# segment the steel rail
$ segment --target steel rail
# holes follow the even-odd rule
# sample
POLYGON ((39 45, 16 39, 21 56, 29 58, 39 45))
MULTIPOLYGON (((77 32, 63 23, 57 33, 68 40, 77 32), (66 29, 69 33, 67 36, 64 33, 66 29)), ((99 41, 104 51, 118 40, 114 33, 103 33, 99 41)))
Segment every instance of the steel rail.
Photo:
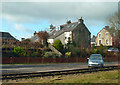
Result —
POLYGON ((10 74, 2 74, 1 78, 0 79, 4 80, 9 79, 14 79, 23 78, 38 77, 52 76, 59 75, 65 75, 72 74, 85 73, 89 73, 101 71, 107 71, 111 70, 120 69, 120 66, 104 66, 106 67, 102 67, 96 68, 98 67, 94 68, 88 68, 78 69, 64 70, 55 71, 41 72, 26 73, 22 73, 10 74))

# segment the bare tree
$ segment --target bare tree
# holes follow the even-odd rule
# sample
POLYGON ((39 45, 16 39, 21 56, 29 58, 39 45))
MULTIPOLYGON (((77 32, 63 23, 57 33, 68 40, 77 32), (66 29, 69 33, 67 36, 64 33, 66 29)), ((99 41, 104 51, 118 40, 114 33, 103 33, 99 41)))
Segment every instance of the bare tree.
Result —
POLYGON ((112 15, 110 19, 109 17, 109 25, 111 26, 110 30, 113 34, 115 31, 116 35, 113 39, 114 43, 113 42, 113 46, 120 48, 120 31, 119 26, 120 28, 120 22, 118 14, 118 12, 115 12, 113 16, 112 15), (113 29, 114 27, 114 31, 113 29))
POLYGON ((118 18, 118 12, 115 12, 117 13, 113 13, 115 14, 109 18, 109 22, 110 26, 115 28, 117 31, 119 28, 119 26, 120 22, 118 18))

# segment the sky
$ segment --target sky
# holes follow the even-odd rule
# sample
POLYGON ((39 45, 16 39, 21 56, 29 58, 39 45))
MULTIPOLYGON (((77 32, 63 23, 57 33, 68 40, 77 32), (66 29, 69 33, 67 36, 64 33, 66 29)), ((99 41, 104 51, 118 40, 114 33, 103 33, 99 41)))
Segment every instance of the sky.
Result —
POLYGON ((41 2, 36 1, 38 0, 25 0, 21 1, 17 0, 13 0, 9 1, 10 0, 5 0, 0 3, 2 11, 0 15, 0 21, 2 21, 1 25, 0 26, 2 26, 0 30, 0 31, 4 32, 8 32, 13 36, 18 39, 21 40, 21 38, 29 38, 32 36, 35 31, 45 31, 47 27, 48 28, 50 24, 53 24, 53 26, 57 26, 60 25, 65 24, 67 20, 71 20, 73 22, 77 22, 79 18, 81 18, 82 17, 86 26, 89 30, 91 32, 91 36, 93 35, 97 35, 98 32, 104 27, 109 24, 108 20, 114 13, 118 11, 118 2, 116 1, 106 2, 98 0, 97 0, 98 2, 93 1, 89 2, 86 0, 84 2, 82 1, 77 1, 77 2, 74 0, 73 2, 72 0, 64 2, 57 2, 53 0, 51 1, 53 2, 48 2, 48 0, 46 0, 46 2, 41 1, 41 2))

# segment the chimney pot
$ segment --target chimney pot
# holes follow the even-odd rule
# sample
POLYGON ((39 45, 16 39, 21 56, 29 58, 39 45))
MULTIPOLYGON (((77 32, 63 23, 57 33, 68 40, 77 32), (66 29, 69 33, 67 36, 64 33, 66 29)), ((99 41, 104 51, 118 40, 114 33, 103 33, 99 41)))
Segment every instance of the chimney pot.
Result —
POLYGON ((35 30, 34 35, 37 34, 35 30))
POLYGON ((25 40, 25 38, 21 38, 21 41, 25 40))
POLYGON ((105 28, 109 28, 109 26, 105 26, 105 28))
POLYGON ((71 22, 71 20, 68 20, 67 22, 68 26, 71 22))
POLYGON ((83 23, 84 21, 82 18, 82 17, 79 19, 78 20, 79 23, 83 23))

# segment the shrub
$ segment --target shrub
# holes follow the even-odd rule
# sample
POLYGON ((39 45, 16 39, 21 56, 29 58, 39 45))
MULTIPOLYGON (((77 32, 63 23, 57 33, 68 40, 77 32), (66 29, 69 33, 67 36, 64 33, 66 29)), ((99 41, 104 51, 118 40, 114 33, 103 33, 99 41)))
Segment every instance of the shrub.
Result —
POLYGON ((94 43, 92 46, 92 49, 95 49, 96 48, 94 43))
POLYGON ((59 40, 55 40, 55 43, 54 41, 53 45, 58 51, 63 52, 63 46, 61 41, 59 40))
POLYGON ((74 48, 70 48, 71 53, 72 51, 72 56, 75 57, 80 57, 81 52, 79 48, 75 47, 74 48))
POLYGON ((66 58, 71 57, 71 52, 66 52, 65 55, 66 58))
POLYGON ((88 49, 87 47, 85 54, 86 52, 86 57, 89 57, 91 53, 91 50, 93 49, 88 49))
POLYGON ((93 52, 91 53, 96 54, 98 53, 98 49, 93 49, 93 52))
POLYGON ((31 57, 37 57, 38 56, 38 52, 33 52, 31 55, 31 57))
POLYGON ((56 58, 61 57, 61 56, 53 52, 46 52, 43 57, 46 58, 56 58))
POLYGON ((41 57, 42 55, 40 54, 42 54, 41 50, 38 49, 32 53, 31 56, 32 57, 41 57))
POLYGON ((21 57, 26 56, 26 52, 25 52, 24 48, 23 48, 19 46, 18 47, 14 47, 14 53, 16 57, 21 57))
POLYGON ((80 57, 81 52, 80 49, 81 48, 76 47, 72 44, 68 44, 67 47, 68 47, 67 50, 69 52, 71 52, 71 56, 74 57, 80 57))

